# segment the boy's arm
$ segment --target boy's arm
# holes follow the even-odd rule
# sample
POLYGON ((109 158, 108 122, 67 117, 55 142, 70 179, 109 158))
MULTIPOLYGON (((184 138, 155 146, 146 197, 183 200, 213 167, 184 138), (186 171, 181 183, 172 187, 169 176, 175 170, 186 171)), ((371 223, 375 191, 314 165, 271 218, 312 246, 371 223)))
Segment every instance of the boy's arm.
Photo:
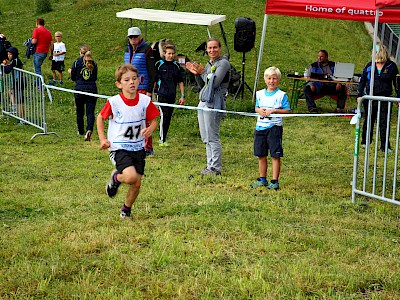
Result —
POLYGON ((150 101, 148 106, 146 110, 146 121, 149 122, 149 126, 141 130, 141 135, 146 137, 150 137, 155 129, 156 129, 158 124, 156 118, 161 115, 159 111, 152 101, 150 101))
POLYGON ((141 132, 141 135, 146 137, 150 137, 155 129, 157 128, 158 124, 157 119, 156 121, 156 117, 155 119, 151 120, 148 127, 144 128, 141 132))
POLYGON ((104 133, 105 126, 104 124, 104 120, 101 114, 101 112, 97 117, 97 130, 100 142, 100 148, 103 149, 107 149, 110 147, 110 143, 108 139, 106 137, 104 133))
POLYGON ((183 82, 179 82, 179 86, 181 94, 181 96, 179 100, 179 104, 182 105, 184 104, 185 99, 184 88, 184 84, 183 82))
POLYGON ((263 116, 268 116, 271 114, 284 114, 291 113, 291 109, 290 107, 289 100, 286 94, 284 94, 282 102, 280 108, 276 108, 264 109, 263 116))

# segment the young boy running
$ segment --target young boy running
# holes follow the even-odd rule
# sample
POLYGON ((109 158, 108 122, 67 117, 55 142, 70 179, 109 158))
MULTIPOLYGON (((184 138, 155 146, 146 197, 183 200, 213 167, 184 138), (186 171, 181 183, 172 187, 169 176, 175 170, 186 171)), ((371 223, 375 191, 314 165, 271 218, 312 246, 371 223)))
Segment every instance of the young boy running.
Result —
POLYGON ((278 191, 279 187, 280 163, 280 159, 283 155, 282 140, 282 135, 283 131, 282 124, 282 118, 278 117, 269 117, 270 114, 282 114, 291 112, 290 105, 286 93, 277 88, 281 78, 281 73, 279 69, 275 67, 270 67, 265 70, 264 74, 264 78, 267 88, 260 90, 256 92, 256 99, 255 112, 259 114, 254 135, 254 155, 258 157, 260 177, 250 186, 253 188, 264 186, 278 191), (267 171, 267 160, 268 150, 269 150, 272 162, 272 177, 270 185, 266 179, 267 171))
POLYGON ((126 218, 131 216, 131 208, 138 196, 145 167, 145 160, 146 154, 144 148, 145 138, 151 136, 158 124, 155 118, 159 116, 159 111, 152 102, 150 97, 146 95, 137 93, 139 82, 138 71, 132 64, 123 64, 117 69, 115 74, 116 80, 116 86, 123 92, 118 95, 109 98, 97 118, 97 126, 101 149, 109 149, 111 162, 116 166, 116 170, 113 171, 109 182, 106 186, 106 192, 109 197, 115 196, 121 183, 126 183, 130 186, 126 196, 125 202, 121 209, 120 218, 126 218), (109 119, 107 138, 104 133, 106 119, 109 119), (146 128, 146 120, 150 125, 146 128))

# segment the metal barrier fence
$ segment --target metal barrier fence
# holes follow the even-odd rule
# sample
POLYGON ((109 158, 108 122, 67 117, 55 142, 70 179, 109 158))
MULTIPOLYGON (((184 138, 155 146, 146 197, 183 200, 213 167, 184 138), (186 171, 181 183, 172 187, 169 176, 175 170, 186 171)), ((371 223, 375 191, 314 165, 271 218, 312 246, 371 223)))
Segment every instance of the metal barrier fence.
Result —
POLYGON ((2 115, 10 116, 18 120, 17 124, 34 126, 42 131, 42 132, 34 134, 31 138, 32 139, 39 135, 46 135, 53 134, 59 136, 56 132, 47 132, 46 111, 46 97, 45 92, 46 90, 51 103, 52 101, 51 94, 44 84, 43 77, 34 73, 22 69, 14 68, 9 74, 5 74, 4 70, 4 66, 0 66, 0 91, 1 109, 2 115))
POLYGON ((356 195, 360 195, 395 204, 400 206, 400 193, 397 186, 400 185, 398 181, 400 178, 399 173, 399 165, 400 113, 400 107, 397 108, 397 119, 391 116, 393 111, 400 102, 399 98, 371 96, 364 96, 358 104, 357 113, 353 172, 352 189, 352 202, 355 202, 356 195), (359 144, 360 132, 361 106, 364 101, 368 101, 368 113, 364 119, 367 124, 364 159, 359 162, 360 142, 359 144), (380 116, 382 105, 387 105, 387 125, 384 151, 381 150, 378 143, 380 116), (370 143, 369 137, 373 127, 371 120, 372 108, 372 101, 377 107, 377 116, 374 135, 374 140, 370 143), (390 131, 395 132, 394 141, 390 150, 389 146, 389 140, 393 141, 393 135, 390 139, 390 131))
MULTIPOLYGON (((394 58, 395 61, 398 65, 400 62, 400 38, 398 34, 396 34, 389 24, 383 23, 379 23, 378 26, 378 35, 380 38, 381 43, 387 46, 390 56, 394 58)), ((374 26, 374 24, 371 25, 374 26)))

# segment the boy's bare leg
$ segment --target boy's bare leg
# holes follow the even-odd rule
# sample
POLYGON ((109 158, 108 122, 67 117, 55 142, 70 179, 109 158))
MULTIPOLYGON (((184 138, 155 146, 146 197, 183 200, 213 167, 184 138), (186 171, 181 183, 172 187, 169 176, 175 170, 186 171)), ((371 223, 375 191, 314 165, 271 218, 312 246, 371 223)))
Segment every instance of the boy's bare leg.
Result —
POLYGON ((140 190, 141 185, 141 181, 142 175, 138 174, 136 171, 135 167, 131 166, 126 168, 125 168, 122 173, 123 174, 118 174, 117 179, 119 182, 128 184, 131 186, 130 187, 127 193, 125 202, 125 206, 130 207, 132 207, 133 204, 136 200, 140 190))
POLYGON ((260 177, 262 177, 266 178, 268 164, 267 161, 267 157, 258 157, 259 165, 259 169, 260 177))
POLYGON ((272 179, 277 180, 279 180, 280 170, 280 159, 279 157, 277 158, 272 158, 272 172, 273 174, 272 179))

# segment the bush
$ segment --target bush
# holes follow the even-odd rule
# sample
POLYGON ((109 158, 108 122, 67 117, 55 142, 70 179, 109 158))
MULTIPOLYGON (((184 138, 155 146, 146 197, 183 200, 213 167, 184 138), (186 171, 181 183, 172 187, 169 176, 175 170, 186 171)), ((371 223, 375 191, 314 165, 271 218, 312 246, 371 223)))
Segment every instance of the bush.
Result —
POLYGON ((37 0, 36 3, 36 13, 40 14, 41 13, 46 13, 52 11, 50 0, 37 0))

